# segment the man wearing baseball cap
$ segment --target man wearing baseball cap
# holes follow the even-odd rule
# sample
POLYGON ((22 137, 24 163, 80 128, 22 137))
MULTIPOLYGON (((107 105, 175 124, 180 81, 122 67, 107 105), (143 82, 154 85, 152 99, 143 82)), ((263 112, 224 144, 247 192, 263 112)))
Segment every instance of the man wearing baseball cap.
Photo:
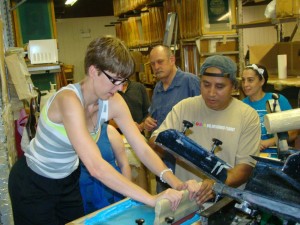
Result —
MULTIPOLYGON (((259 155, 260 129, 259 118, 255 110, 232 96, 232 92, 236 89, 237 85, 236 73, 237 69, 236 64, 228 57, 220 55, 216 55, 207 58, 204 62, 200 69, 201 81, 201 95, 185 99, 175 105, 162 124, 152 135, 150 142, 153 144, 158 133, 168 129, 175 129, 179 131, 183 130, 183 120, 191 121, 193 125, 186 134, 191 139, 205 148, 205 149, 210 150, 213 144, 212 139, 215 138, 222 141, 222 145, 218 146, 213 153, 233 167, 229 169, 225 183, 230 186, 235 187, 239 187, 247 181, 256 162, 249 155, 259 155)), ((201 204, 214 197, 212 189, 214 181, 203 176, 200 171, 197 171, 193 168, 183 164, 177 161, 176 169, 176 173, 181 179, 186 180, 192 177, 197 180, 203 182, 199 194, 198 203, 201 204)))

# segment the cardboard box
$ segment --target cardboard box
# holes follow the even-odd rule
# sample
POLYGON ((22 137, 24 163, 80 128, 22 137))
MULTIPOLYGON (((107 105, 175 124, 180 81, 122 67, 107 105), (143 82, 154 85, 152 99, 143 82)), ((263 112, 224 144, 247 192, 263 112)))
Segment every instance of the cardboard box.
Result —
POLYGON ((201 40, 200 45, 200 51, 201 53, 205 52, 205 53, 209 52, 209 40, 201 40))
POLYGON ((276 14, 277 18, 290 17, 292 17, 300 14, 300 0, 277 0, 276 3, 276 14))
POLYGON ((264 65, 267 69, 270 74, 275 75, 279 74, 278 73, 277 55, 286 54, 287 56, 287 76, 296 76, 300 75, 300 42, 298 41, 296 42, 285 42, 273 44, 265 45, 249 46, 250 58, 250 64, 254 63, 264 65))
POLYGON ((300 76, 300 41, 296 41, 298 42, 293 42, 292 49, 292 69, 291 74, 296 74, 294 75, 300 76))
POLYGON ((238 51, 238 43, 235 41, 226 41, 228 42, 223 43, 225 42, 217 42, 216 45, 216 52, 221 52, 234 51, 238 51))

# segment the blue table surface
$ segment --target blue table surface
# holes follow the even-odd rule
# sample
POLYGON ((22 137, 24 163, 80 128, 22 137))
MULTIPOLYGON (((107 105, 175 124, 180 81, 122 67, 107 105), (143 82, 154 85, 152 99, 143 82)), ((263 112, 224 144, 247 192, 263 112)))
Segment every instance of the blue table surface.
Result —
MULTIPOLYGON (((154 208, 151 207, 139 202, 135 201, 131 199, 127 199, 127 200, 117 203, 107 208, 102 210, 94 216, 90 218, 85 219, 84 224, 87 225, 114 225, 118 224, 127 225, 133 225, 137 224, 135 219, 144 219, 145 221, 142 225, 154 225, 155 215, 154 208)), ((189 225, 199 220, 200 216, 196 213, 192 218, 181 224, 184 225, 189 225)))
POLYGON ((131 199, 129 199, 116 204, 115 204, 108 208, 101 211, 93 217, 85 220, 84 225, 106 225, 125 224, 123 225, 130 224, 136 224, 135 219, 144 219, 145 221, 143 225, 153 225, 155 217, 154 209, 153 208, 131 199))

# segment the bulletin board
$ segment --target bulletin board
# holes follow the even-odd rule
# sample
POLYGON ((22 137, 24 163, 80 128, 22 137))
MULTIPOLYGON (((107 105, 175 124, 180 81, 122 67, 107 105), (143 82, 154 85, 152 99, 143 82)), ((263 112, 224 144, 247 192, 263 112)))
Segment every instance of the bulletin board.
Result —
POLYGON ((17 7, 13 12, 14 17, 15 29, 16 43, 17 47, 23 47, 27 44, 29 40, 54 39, 56 38, 56 33, 55 18, 53 0, 28 0, 17 7))

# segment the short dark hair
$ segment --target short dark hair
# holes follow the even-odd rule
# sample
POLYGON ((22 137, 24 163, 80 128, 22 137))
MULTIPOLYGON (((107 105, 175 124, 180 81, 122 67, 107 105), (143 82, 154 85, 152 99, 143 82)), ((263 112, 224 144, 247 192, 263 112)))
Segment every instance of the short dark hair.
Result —
POLYGON ((88 74, 88 70, 91 65, 95 66, 99 70, 106 70, 113 73, 117 74, 117 77, 126 78, 134 73, 134 61, 132 56, 129 50, 121 40, 115 37, 109 36, 103 36, 105 37, 100 37, 93 40, 88 46, 86 52, 84 63, 85 73, 88 74))

